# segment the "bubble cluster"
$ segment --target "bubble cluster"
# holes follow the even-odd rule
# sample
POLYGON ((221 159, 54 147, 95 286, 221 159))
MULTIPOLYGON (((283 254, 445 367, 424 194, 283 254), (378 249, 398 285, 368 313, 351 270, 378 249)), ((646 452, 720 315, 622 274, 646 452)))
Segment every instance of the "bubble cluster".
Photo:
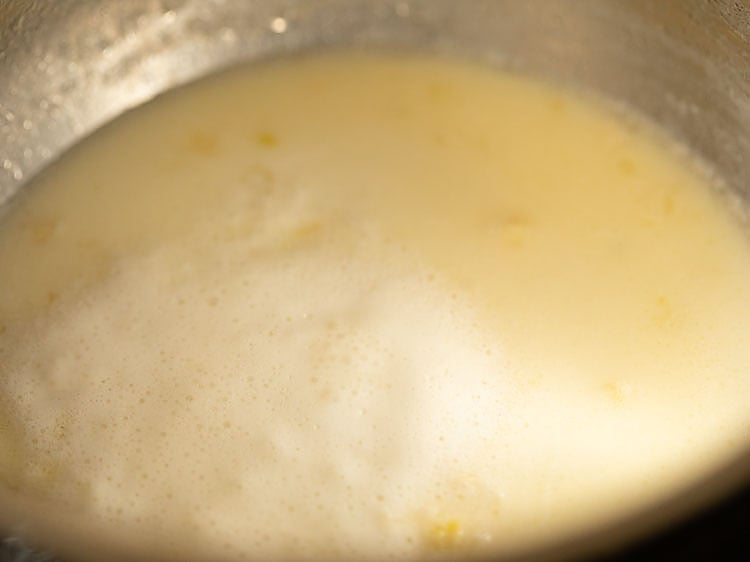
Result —
MULTIPOLYGON (((77 502, 112 522, 178 533, 187 512, 205 542, 217 537, 236 548, 272 553, 285 552, 294 536, 299 552, 324 551, 332 546, 358 551, 377 548, 379 537, 394 520, 408 521, 410 505, 422 505, 436 483, 458 470, 470 471, 467 460, 480 454, 503 425, 503 365, 487 356, 488 341, 473 328, 470 307, 446 300, 442 290, 425 284, 422 276, 357 258, 345 263, 328 246, 318 246, 291 263, 278 263, 274 256, 243 264, 214 254, 207 265, 195 253, 165 250, 127 263, 120 272, 78 300, 64 303, 24 338, 6 363, 16 377, 4 384, 26 424, 24 431, 36 468, 23 477, 25 488, 77 502), (176 284, 173 278, 173 264, 190 262, 193 274, 176 284), (325 529, 314 523, 323 518, 325 529)), ((410 524, 394 534, 392 553, 406 549, 405 534, 419 535, 410 524)))

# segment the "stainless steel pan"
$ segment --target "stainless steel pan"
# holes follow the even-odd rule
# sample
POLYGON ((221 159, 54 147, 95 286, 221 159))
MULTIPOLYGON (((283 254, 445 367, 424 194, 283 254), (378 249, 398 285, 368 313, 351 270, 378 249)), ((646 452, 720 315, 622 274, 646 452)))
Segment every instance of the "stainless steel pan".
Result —
MULTIPOLYGON (((113 0, 1 0, 0 5, 0 210, 40 170, 73 144, 120 113, 164 91, 230 65, 308 49, 337 46, 364 48, 405 48, 462 55, 600 93, 620 101, 653 118, 686 143, 716 169, 739 200, 750 198, 750 3, 744 0, 113 0)), ((606 551, 667 525, 731 493, 750 478, 750 435, 747 452, 700 484, 619 524, 571 540, 543 553, 529 553, 527 559, 561 558, 606 551)), ((11 532, 42 525, 58 532, 52 546, 77 558, 93 551, 70 546, 85 538, 85 531, 58 513, 43 521, 26 521, 4 503, 0 482, 0 522, 11 532)), ((131 553, 120 551, 122 559, 132 559, 131 553)))

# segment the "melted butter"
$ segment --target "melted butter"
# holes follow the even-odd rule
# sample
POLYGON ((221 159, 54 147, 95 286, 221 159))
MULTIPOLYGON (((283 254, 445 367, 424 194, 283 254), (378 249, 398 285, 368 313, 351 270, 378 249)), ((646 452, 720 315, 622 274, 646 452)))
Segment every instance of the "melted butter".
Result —
POLYGON ((710 470, 747 442, 750 431, 750 249, 745 232, 696 166, 647 126, 551 87, 461 63, 418 58, 337 54, 271 63, 229 73, 166 96, 106 127, 44 174, 3 223, 0 235, 0 439, 7 454, 0 459, 0 476, 19 498, 64 506, 93 529, 136 540, 149 553, 226 559, 450 557, 477 549, 513 550, 583 530, 662 497, 710 470))

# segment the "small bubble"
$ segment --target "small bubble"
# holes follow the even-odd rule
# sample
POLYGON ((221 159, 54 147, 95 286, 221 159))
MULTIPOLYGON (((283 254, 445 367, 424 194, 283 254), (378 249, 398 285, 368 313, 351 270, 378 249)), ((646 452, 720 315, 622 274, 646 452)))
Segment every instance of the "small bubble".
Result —
POLYGON ((23 129, 27 130, 27 131, 32 129, 33 125, 31 121, 27 119, 25 119, 22 124, 23 129))
POLYGON ((287 31, 288 23, 286 19, 282 17, 276 17, 271 20, 270 24, 270 28, 274 33, 281 34, 287 31))
POLYGON ((9 170, 13 167, 13 163, 10 160, 6 159, 4 160, 3 161, 2 166, 5 170, 9 170))

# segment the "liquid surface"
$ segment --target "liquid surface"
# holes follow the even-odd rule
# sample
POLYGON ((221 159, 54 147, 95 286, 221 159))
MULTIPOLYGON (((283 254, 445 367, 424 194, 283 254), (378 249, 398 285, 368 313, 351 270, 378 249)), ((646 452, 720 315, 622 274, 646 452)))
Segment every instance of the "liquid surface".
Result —
POLYGON ((113 531, 152 553, 220 559, 452 557, 476 549, 509 550, 554 539, 615 517, 686 485, 746 443, 750 432, 750 247, 744 230, 695 165, 646 126, 554 88, 466 64, 418 58, 338 54, 276 62, 231 72, 159 99, 98 133, 44 175, 1 225, 0 256, 0 481, 21 501, 60 506, 71 520, 85 521, 91 533, 113 531))

